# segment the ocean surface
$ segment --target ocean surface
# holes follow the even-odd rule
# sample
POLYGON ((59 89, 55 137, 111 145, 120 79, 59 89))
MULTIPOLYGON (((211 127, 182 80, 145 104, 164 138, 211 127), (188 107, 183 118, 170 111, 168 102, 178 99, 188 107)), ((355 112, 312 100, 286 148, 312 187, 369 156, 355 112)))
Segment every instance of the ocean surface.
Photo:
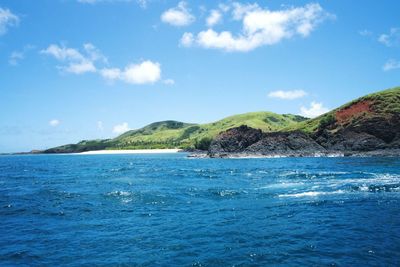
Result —
POLYGON ((263 159, 191 159, 180 153, 165 155, 42 155, 0 156, 0 266, 257 266, 400 266, 400 158, 285 158, 263 159))

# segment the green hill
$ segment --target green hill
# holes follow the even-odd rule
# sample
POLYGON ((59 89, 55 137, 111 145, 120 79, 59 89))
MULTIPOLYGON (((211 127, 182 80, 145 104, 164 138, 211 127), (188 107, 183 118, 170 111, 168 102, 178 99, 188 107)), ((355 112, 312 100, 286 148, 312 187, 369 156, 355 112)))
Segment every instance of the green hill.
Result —
POLYGON ((261 133, 259 129, 250 128, 245 126, 233 128, 218 135, 209 146, 208 157, 230 157, 255 155, 272 156, 314 156, 318 155, 375 156, 400 156, 400 87, 397 87, 361 97, 325 114, 316 118, 291 125, 277 132, 271 133, 261 133))
POLYGON ((202 124, 193 124, 174 121, 165 121, 153 123, 140 129, 129 131, 113 139, 82 141, 77 144, 71 144, 49 149, 43 152, 48 153, 70 153, 94 150, 111 149, 144 149, 167 148, 182 148, 186 149, 195 148, 203 148, 219 133, 228 129, 242 125, 248 125, 248 126, 261 129, 266 132, 277 131, 287 127, 293 127, 300 122, 307 120, 306 118, 297 115, 285 114, 281 115, 270 112, 252 112, 228 117, 212 123, 202 124))
POLYGON ((288 126, 283 130, 300 130, 309 134, 315 134, 323 130, 326 130, 333 133, 344 129, 364 127, 371 124, 373 121, 375 125, 374 127, 373 123, 370 127, 375 128, 379 127, 376 123, 388 122, 400 114, 400 87, 396 87, 367 95, 352 101, 335 109, 316 118, 304 121, 297 124, 288 126))

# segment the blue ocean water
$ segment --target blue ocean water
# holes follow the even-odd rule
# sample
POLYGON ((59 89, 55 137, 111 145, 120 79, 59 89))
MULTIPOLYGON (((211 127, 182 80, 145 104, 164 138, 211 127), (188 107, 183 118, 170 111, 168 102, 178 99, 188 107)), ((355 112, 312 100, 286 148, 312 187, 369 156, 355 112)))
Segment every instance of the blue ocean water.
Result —
POLYGON ((0 266, 83 266, 113 266, 117 265, 142 266, 400 266, 400 158, 286 158, 264 159, 190 159, 184 154, 163 155, 58 155, 0 156, 0 266))

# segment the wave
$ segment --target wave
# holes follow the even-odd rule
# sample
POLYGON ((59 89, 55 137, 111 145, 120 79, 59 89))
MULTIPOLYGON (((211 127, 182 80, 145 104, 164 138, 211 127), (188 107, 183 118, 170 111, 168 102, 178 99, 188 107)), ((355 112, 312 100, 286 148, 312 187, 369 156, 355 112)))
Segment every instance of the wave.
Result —
POLYGON ((323 195, 324 195, 343 194, 347 192, 343 190, 338 190, 336 191, 327 192, 323 191, 312 191, 299 193, 289 194, 281 194, 277 196, 281 198, 288 197, 300 198, 303 197, 315 197, 323 195))

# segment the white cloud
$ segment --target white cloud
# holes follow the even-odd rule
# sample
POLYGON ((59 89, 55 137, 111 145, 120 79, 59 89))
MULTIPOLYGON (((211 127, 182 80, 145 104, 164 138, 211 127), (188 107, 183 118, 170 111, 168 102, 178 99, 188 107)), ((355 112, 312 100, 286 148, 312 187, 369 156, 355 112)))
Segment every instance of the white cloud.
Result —
POLYGON ((229 5, 225 4, 222 4, 222 3, 218 5, 219 9, 223 12, 225 13, 229 11, 231 7, 229 5))
POLYGON ((206 22, 207 26, 210 27, 211 27, 221 22, 222 18, 222 15, 220 11, 216 10, 211 10, 210 15, 207 17, 206 22))
POLYGON ((147 60, 139 64, 132 64, 126 67, 124 71, 123 78, 123 80, 127 82, 128 83, 136 84, 140 84, 153 83, 159 80, 161 76, 161 71, 160 64, 156 62, 155 63, 151 61, 147 60))
POLYGON ((18 16, 14 14, 8 9, 4 9, 0 7, 0 35, 6 34, 8 27, 19 25, 18 24, 20 20, 18 16))
POLYGON ((394 59, 390 59, 384 64, 383 69, 385 71, 389 71, 395 69, 399 69, 400 67, 400 61, 398 61, 394 59))
POLYGON ((34 46, 27 44, 29 45, 25 45, 23 49, 19 51, 14 51, 10 54, 9 59, 9 64, 14 66, 18 65, 20 61, 21 61, 25 58, 25 54, 30 50, 34 49, 34 46))
POLYGON ((400 45, 400 28, 391 28, 389 33, 387 34, 381 34, 378 39, 378 41, 385 45, 389 47, 396 46, 400 45))
MULTIPOLYGON (((252 50, 265 45, 274 45, 286 39, 290 39, 296 36, 307 37, 314 31, 318 24, 327 18, 334 17, 328 13, 318 4, 308 4, 302 7, 290 8, 274 11, 261 8, 256 4, 248 5, 244 5, 237 3, 232 3, 232 15, 233 19, 242 21, 242 29, 240 33, 234 34, 229 31, 225 31, 217 32, 211 29, 199 32, 195 38, 193 38, 198 45, 205 48, 221 49, 227 51, 237 51, 244 52, 252 50)), ((189 33, 185 33, 187 37, 189 33)))
POLYGON ((87 43, 83 45, 83 52, 73 48, 69 48, 64 46, 60 46, 52 44, 46 49, 40 51, 41 54, 49 55, 52 56, 59 61, 67 64, 59 67, 63 71, 72 73, 77 74, 81 74, 89 72, 95 72, 98 70, 95 66, 95 62, 101 62, 106 63, 107 61, 106 57, 91 43, 87 43))
POLYGON ((72 63, 68 66, 64 68, 63 69, 67 72, 73 73, 76 74, 81 74, 89 72, 96 72, 96 69, 92 62, 88 61, 81 61, 83 62, 76 63, 72 63))
POLYGON ((105 68, 100 71, 101 76, 106 79, 111 81, 116 80, 121 78, 121 70, 118 68, 105 68))
POLYGON ((55 127, 59 125, 60 123, 61 122, 57 119, 52 119, 54 120, 50 120, 49 123, 50 126, 55 127))
POLYGON ((295 90, 287 91, 279 90, 277 91, 269 92, 268 97, 272 98, 276 98, 288 100, 292 100, 294 99, 301 98, 307 95, 307 94, 305 91, 301 90, 295 90))
POLYGON ((163 82, 164 84, 169 85, 174 85, 175 83, 176 82, 172 79, 165 79, 163 82))
POLYGON ((190 11, 187 7, 187 3, 183 1, 180 1, 177 7, 171 8, 164 12, 161 16, 161 20, 165 23, 172 24, 170 25, 177 26, 186 26, 194 22, 195 18, 190 12, 190 11))
POLYGON ((303 117, 313 118, 323 114, 329 111, 329 109, 325 107, 324 107, 322 103, 314 102, 315 101, 311 102, 311 103, 309 108, 302 106, 300 109, 300 115, 305 116, 303 117))
POLYGON ((98 130, 103 131, 104 131, 104 126, 102 121, 98 121, 97 124, 97 126, 98 130))
POLYGON ((160 63, 150 61, 149 59, 138 64, 131 64, 127 66, 123 71, 118 68, 106 68, 101 70, 100 74, 106 79, 110 81, 119 80, 132 84, 151 84, 156 82, 161 79, 161 68, 160 63))
POLYGON ((113 128, 113 133, 120 134, 124 133, 130 130, 130 129, 127 122, 124 122, 124 123, 117 125, 116 124, 113 128))
POLYGON ((243 4, 236 2, 235 1, 232 5, 232 16, 234 20, 242 20, 245 14, 255 11, 260 10, 260 8, 257 3, 249 4, 243 4))
POLYGON ((46 49, 40 51, 41 54, 49 55, 53 57, 64 64, 57 67, 65 72, 76 74, 93 73, 97 73, 105 79, 112 82, 118 80, 133 84, 151 84, 161 80, 161 64, 157 62, 153 62, 149 60, 145 60, 138 64, 130 64, 123 69, 105 66, 108 62, 107 58, 91 43, 87 43, 83 45, 83 50, 82 52, 76 49, 63 46, 60 46, 53 44, 46 49), (103 64, 102 69, 95 65, 103 64))
POLYGON ((187 32, 185 33, 184 33, 180 41, 180 44, 183 46, 188 47, 192 45, 194 41, 194 37, 192 33, 187 32))

